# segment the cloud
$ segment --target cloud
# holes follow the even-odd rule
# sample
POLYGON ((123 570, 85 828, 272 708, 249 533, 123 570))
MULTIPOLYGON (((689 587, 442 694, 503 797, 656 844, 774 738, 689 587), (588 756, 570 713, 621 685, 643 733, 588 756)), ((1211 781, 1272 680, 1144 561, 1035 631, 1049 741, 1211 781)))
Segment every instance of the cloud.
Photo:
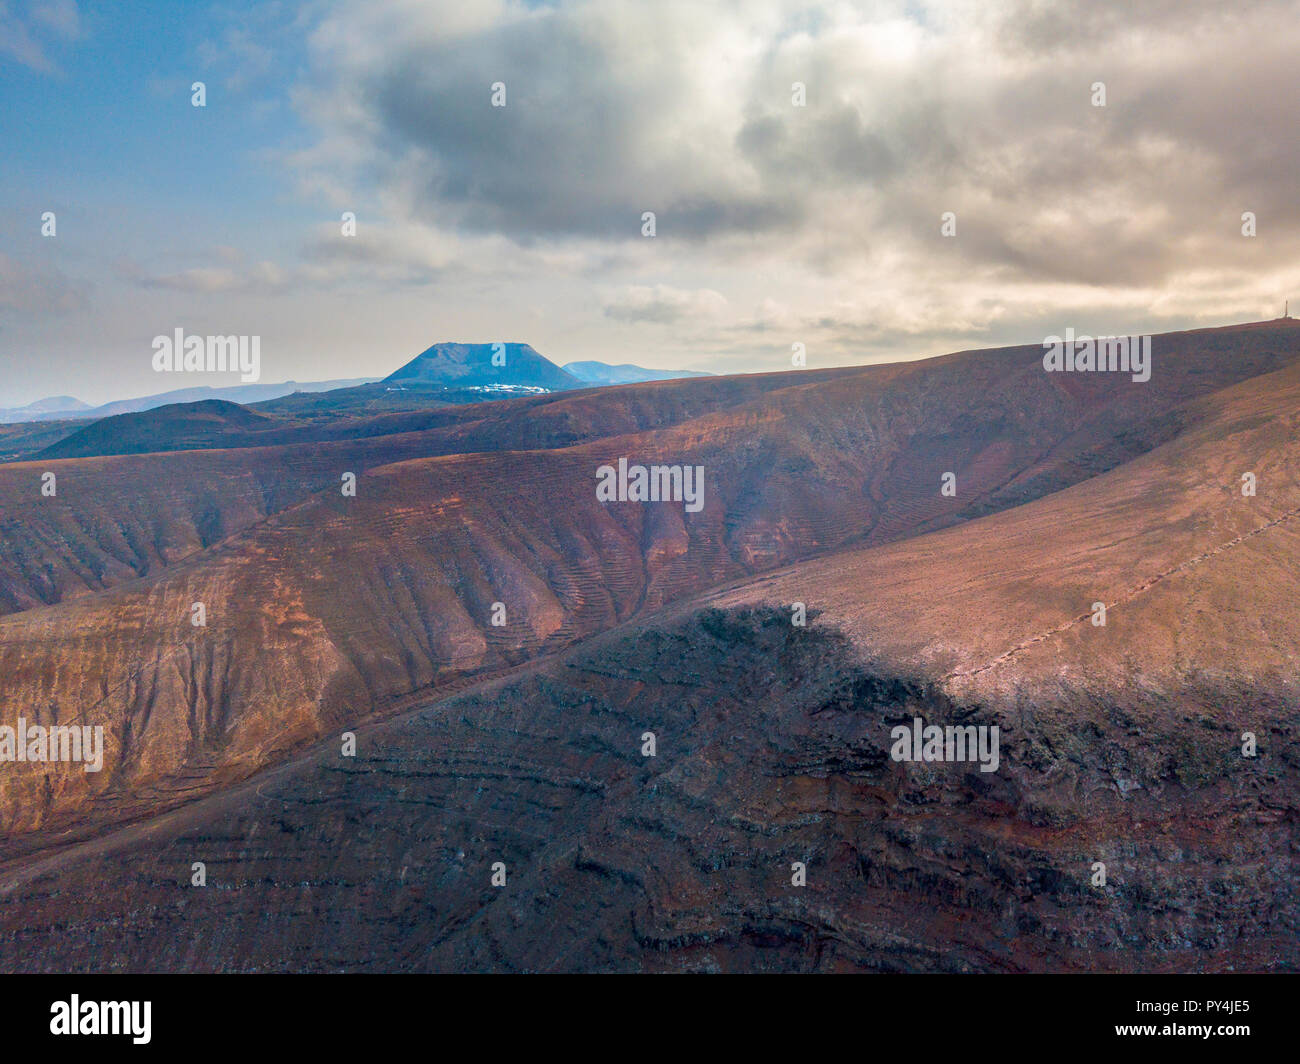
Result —
POLYGON ((50 45, 74 41, 81 36, 80 16, 75 0, 33 0, 22 14, 14 3, 0 2, 0 56, 5 56, 39 73, 50 74, 60 73, 60 69, 49 55, 50 45))
POLYGON ((79 9, 75 0, 38 0, 30 5, 30 15, 32 22, 47 29, 54 35, 64 39, 72 40, 80 37, 81 29, 79 9))
POLYGON ((363 215, 356 223, 355 234, 342 236, 341 224, 323 224, 302 247, 303 264, 300 271, 302 282, 324 287, 340 284, 357 285, 414 286, 432 284, 444 275, 457 254, 457 243, 417 227, 394 228, 363 215))
MULTIPOLYGON (((333 348, 343 377, 356 351, 408 350, 451 335, 518 335, 566 360, 604 357, 614 342, 626 360, 727 370, 788 367, 791 343, 805 343, 812 366, 915 357, 1037 338, 1071 325, 1095 335, 1223 322, 1277 313, 1285 297, 1300 298, 1300 202, 1293 189, 1300 158, 1291 111, 1300 95, 1300 0, 1231 5, 1210 0, 972 0, 746 0, 710 5, 691 0, 435 0, 364 4, 315 0, 311 5, 218 9, 200 51, 216 78, 241 83, 239 132, 217 148, 250 153, 270 177, 280 168, 292 203, 247 209, 248 190, 231 182, 232 209, 217 217, 196 201, 196 230, 169 248, 117 226, 101 262, 128 253, 147 265, 95 278, 130 289, 121 312, 128 333, 141 306, 258 320, 264 314, 314 358, 333 348), (357 236, 340 235, 340 212, 356 212, 357 236), (656 212, 656 236, 641 236, 642 212, 656 212), (1258 236, 1242 236, 1242 212, 1256 214, 1258 236), (506 107, 492 107, 493 83, 505 83, 506 107), (195 256, 190 245, 243 245, 195 256), (1096 82, 1105 83, 1106 107, 1092 106, 1096 82), (940 232, 944 212, 955 215, 955 236, 940 232), (275 103, 274 125, 252 121, 275 103)), ((38 66, 76 22, 0 0, 0 40, 38 66)))
MULTIPOLYGON (((256 263, 193 267, 168 273, 154 273, 144 270, 136 264, 123 263, 122 274, 141 288, 166 290, 203 295, 231 293, 266 294, 288 289, 294 280, 290 272, 271 261, 261 261, 256 263)), ((231 263, 230 248, 218 248, 214 255, 224 262, 231 263)))
POLYGON ((141 288, 173 291, 201 295, 234 294, 267 295, 317 293, 344 287, 354 290, 371 290, 432 284, 443 275, 457 244, 417 230, 392 228, 363 217, 354 235, 343 236, 340 223, 321 223, 299 245, 297 259, 284 264, 269 260, 247 261, 239 248, 219 244, 197 258, 206 260, 192 266, 167 272, 151 270, 133 260, 119 261, 118 276, 141 288))
POLYGON ((664 234, 692 241, 716 232, 770 230, 793 223, 798 204, 755 183, 748 167, 739 166, 729 141, 742 122, 740 97, 716 93, 717 65, 731 61, 726 43, 711 32, 696 40, 692 29, 702 16, 689 4, 645 6, 613 0, 544 10, 486 6, 474 22, 449 20, 454 5, 341 12, 316 32, 312 52, 322 79, 299 97, 305 111, 342 144, 329 163, 358 158, 401 198, 412 215, 471 231, 505 233, 520 242, 555 237, 639 238, 642 211, 659 212, 664 234), (504 84, 506 106, 492 107, 492 85, 504 84))
POLYGON ((1298 149, 1286 111, 1300 92, 1300 27, 1293 3, 1228 15, 1211 3, 1161 3, 1139 13, 1121 3, 881 4, 866 8, 759 1, 738 7, 606 0, 535 8, 491 3, 464 15, 457 4, 335 10, 312 37, 313 76, 298 103, 323 134, 317 155, 299 159, 338 188, 373 182, 399 214, 457 232, 497 234, 524 246, 538 240, 630 243, 638 239, 641 211, 655 210, 660 240, 708 247, 720 263, 758 252, 830 271, 919 250, 954 258, 992 283, 1044 281, 1120 285, 1173 279, 1193 254, 1245 252, 1231 217, 1252 206, 1268 212, 1276 239, 1300 237, 1300 204, 1291 193, 1298 149), (943 251, 933 242, 944 210, 959 214, 958 238, 943 251), (1091 85, 1107 83, 1107 107, 1092 107, 1091 85), (491 107, 490 86, 506 85, 506 107, 491 107), (805 84, 807 106, 792 106, 793 83, 805 84))
POLYGON ((625 322, 676 323, 686 319, 715 317, 727 306, 727 300, 719 293, 709 289, 687 291, 660 284, 655 286, 628 286, 609 296, 604 302, 603 312, 606 317, 625 322))
POLYGON ((225 86, 236 91, 243 90, 264 78, 273 70, 275 55, 273 49, 261 42, 246 28, 239 26, 229 26, 214 38, 202 42, 197 49, 199 59, 205 68, 214 68, 225 73, 225 86))
POLYGON ((43 271, 32 268, 0 251, 0 306, 10 311, 28 316, 63 314, 84 310, 89 304, 91 287, 89 283, 69 277, 60 271, 43 271))

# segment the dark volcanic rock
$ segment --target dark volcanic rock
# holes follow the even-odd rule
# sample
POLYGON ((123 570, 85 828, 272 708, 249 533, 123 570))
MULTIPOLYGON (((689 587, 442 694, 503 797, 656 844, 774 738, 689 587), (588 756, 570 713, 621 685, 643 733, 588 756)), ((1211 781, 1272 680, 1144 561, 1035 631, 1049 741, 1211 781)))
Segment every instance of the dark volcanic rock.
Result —
MULTIPOLYGON (((1233 736, 1211 719, 1160 736, 1154 706, 1109 707, 1113 725, 1080 728, 1074 707, 962 707, 919 680, 877 674, 833 630, 792 628, 786 611, 703 612, 631 634, 611 635, 529 674, 360 732, 357 757, 342 758, 335 743, 306 760, 158 821, 0 875, 0 963, 6 971, 152 970, 553 971, 724 970, 1282 970, 1300 967, 1294 744, 1300 713, 1292 702, 1259 761, 1224 756, 1233 736), (903 765, 888 758, 890 727, 917 714, 931 723, 998 723, 1003 730, 1000 771, 986 775, 970 764, 903 765), (791 886, 791 863, 807 864, 807 887, 791 886), (1090 886, 1094 861, 1107 863, 1107 886, 1090 886), (194 861, 206 863, 208 886, 190 885, 194 861), (641 756, 644 731, 656 733, 657 757, 641 756), (493 863, 505 863, 506 885, 491 886, 493 863)), ((1186 693, 1189 714, 1206 696, 1186 693)))

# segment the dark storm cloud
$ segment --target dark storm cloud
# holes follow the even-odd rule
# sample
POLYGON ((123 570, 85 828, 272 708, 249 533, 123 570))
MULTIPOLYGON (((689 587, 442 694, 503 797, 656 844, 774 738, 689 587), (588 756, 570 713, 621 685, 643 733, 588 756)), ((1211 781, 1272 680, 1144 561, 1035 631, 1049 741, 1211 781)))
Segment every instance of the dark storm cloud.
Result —
POLYGON ((674 217, 676 235, 692 238, 727 230, 762 231, 790 224, 799 207, 786 198, 742 190, 711 158, 716 145, 697 145, 673 133, 672 118, 692 102, 666 68, 663 82, 651 78, 654 91, 628 73, 600 20, 577 22, 547 16, 488 29, 471 40, 429 41, 409 49, 365 75, 356 92, 370 104, 377 150, 394 163, 416 164, 424 171, 416 206, 432 218, 453 217, 463 228, 504 233, 522 241, 535 236, 592 236, 616 239, 639 235, 643 211, 674 217), (505 84, 506 106, 492 107, 490 98, 494 82, 505 84))

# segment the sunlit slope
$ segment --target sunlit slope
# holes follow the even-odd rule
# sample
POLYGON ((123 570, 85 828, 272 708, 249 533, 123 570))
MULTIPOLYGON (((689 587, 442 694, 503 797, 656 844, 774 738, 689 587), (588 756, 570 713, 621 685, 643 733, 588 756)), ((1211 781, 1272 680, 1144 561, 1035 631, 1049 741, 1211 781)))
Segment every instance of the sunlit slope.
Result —
POLYGON ((762 600, 803 601, 873 654, 980 697, 1007 697, 1018 687, 1082 691, 1132 685, 1157 693, 1166 687, 1244 682, 1294 688, 1300 659, 1300 370, 1296 366, 1230 388, 1205 401, 1191 426, 1174 440, 1110 472, 1024 506, 970 524, 872 550, 852 551, 813 561, 716 600, 722 606, 762 600), (1096 602, 1105 605, 1105 625, 1094 624, 1096 602))

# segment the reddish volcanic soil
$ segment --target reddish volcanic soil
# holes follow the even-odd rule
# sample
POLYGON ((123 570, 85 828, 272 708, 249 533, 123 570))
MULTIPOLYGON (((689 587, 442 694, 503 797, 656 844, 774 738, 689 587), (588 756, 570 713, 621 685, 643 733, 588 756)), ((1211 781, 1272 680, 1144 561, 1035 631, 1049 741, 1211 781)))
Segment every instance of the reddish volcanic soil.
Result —
POLYGON ((1152 380, 1044 374, 1037 346, 858 370, 667 382, 358 420, 352 437, 285 444, 228 448, 39 461, 0 467, 2 715, 104 724, 109 757, 98 776, 63 766, 6 765, 0 773, 0 967, 9 970, 837 970, 1293 969, 1300 966, 1297 843, 1300 475, 1293 448, 1300 411, 1300 326, 1285 322, 1156 337, 1152 380), (705 466, 705 509, 596 501, 595 468, 618 458, 705 466), (889 729, 912 718, 999 726, 1001 767, 892 762, 889 729), (38 497, 45 469, 59 473, 58 499, 38 497), (343 730, 358 732, 357 757, 339 756, 343 730), (192 862, 207 864, 208 887, 190 886, 192 862), (344 471, 358 473, 355 499, 337 490, 344 471), (807 603, 808 627, 790 624, 793 602, 807 603), (791 863, 807 864, 807 887, 791 886, 791 863), (188 623, 193 602, 206 604, 207 628, 188 623), (642 757, 642 732, 656 733, 657 757, 642 757), (1258 756, 1242 757, 1242 732, 1257 736, 1258 756), (943 473, 956 473, 956 497, 940 494, 943 473), (495 861, 508 869, 504 888, 489 883, 495 861))

